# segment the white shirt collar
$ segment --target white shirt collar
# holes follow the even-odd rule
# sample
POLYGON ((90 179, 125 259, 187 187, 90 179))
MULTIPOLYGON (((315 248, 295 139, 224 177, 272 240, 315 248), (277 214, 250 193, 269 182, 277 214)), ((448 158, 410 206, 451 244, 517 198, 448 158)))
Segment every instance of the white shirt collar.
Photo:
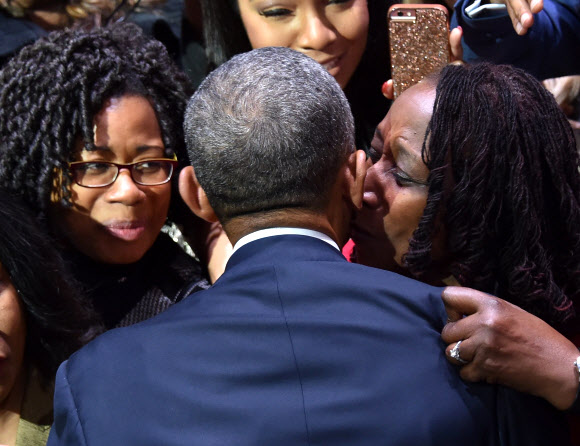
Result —
POLYGON ((317 231, 303 228, 285 227, 278 227, 274 228, 269 228, 253 232, 244 236, 237 241, 233 248, 233 252, 234 252, 243 246, 251 242, 268 237, 282 235, 301 235, 316 238, 329 244, 340 252, 339 248, 335 241, 325 234, 317 231))

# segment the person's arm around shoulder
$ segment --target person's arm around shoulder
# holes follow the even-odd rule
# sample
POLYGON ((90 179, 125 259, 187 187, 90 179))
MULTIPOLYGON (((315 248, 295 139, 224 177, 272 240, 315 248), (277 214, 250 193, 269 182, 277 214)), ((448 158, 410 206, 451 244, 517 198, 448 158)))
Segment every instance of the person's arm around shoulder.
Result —
POLYGON ((482 381, 501 384, 519 391, 544 398, 559 410, 566 410, 575 405, 579 384, 579 372, 575 363, 580 355, 579 351, 573 343, 541 319, 504 300, 472 289, 459 287, 448 287, 443 292, 442 296, 450 320, 442 330, 442 340, 448 344, 446 351, 448 359, 461 367, 459 373, 464 380, 473 382, 482 381))
POLYGON ((59 368, 56 377, 55 385, 54 408, 54 422, 48 439, 47 446, 86 446, 85 438, 78 411, 72 391, 67 378, 68 370, 68 361, 65 361, 59 368))

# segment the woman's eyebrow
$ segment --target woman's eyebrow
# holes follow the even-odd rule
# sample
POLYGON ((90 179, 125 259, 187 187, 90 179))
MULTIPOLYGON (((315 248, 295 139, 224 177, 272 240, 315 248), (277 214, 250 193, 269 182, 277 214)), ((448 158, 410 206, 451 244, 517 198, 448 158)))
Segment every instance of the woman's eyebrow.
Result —
POLYGON ((137 153, 141 154, 142 153, 152 149, 156 150, 155 149, 163 151, 165 150, 165 148, 161 146, 155 145, 142 145, 137 147, 137 153))
MULTIPOLYGON (((82 150, 84 151, 91 152, 101 151, 106 152, 112 152, 112 148, 106 146, 89 145, 91 146, 84 146, 82 150)), ((137 153, 140 154, 149 150, 155 149, 163 151, 166 149, 162 146, 156 145, 141 145, 136 148, 137 153)))
POLYGON ((421 184, 426 184, 427 178, 425 175, 425 165, 421 156, 415 151, 410 149, 408 140, 402 136, 398 136, 393 142, 392 150, 397 152, 397 165, 409 175, 413 177, 421 184))
POLYGON ((93 145, 87 145, 83 146, 82 151, 92 152, 101 151, 107 152, 111 152, 111 149, 107 146, 100 146, 92 144, 93 145))
POLYGON ((422 162, 421 157, 415 152, 411 150, 407 147, 407 141, 408 141, 405 137, 401 136, 397 136, 394 141, 392 148, 396 148, 398 152, 399 156, 410 161, 415 162, 422 162))

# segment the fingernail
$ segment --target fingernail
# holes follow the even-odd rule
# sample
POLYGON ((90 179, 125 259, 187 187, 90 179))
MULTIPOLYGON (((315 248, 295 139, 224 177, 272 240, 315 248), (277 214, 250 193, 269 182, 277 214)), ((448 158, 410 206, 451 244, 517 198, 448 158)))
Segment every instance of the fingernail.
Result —
POLYGON ((521 18, 520 23, 526 23, 532 20, 532 15, 529 13, 524 13, 521 18))
POLYGON ((540 1, 541 0, 532 0, 530 4, 530 7, 533 11, 538 5, 540 1))
POLYGON ((516 22, 516 30, 517 34, 521 34, 521 33, 523 29, 523 27, 519 21, 517 24, 516 22))
POLYGON ((386 95, 387 89, 387 81, 383 83, 381 90, 383 95, 386 95))

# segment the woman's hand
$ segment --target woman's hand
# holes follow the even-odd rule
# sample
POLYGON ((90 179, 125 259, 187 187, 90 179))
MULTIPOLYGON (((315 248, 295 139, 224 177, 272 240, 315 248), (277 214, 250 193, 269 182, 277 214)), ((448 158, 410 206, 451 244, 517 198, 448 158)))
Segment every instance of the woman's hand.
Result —
POLYGON ((503 3, 506 5, 508 13, 512 21, 513 27, 518 35, 522 35, 526 34, 528 30, 534 24, 533 14, 538 13, 543 9, 543 0, 498 0, 497 3, 503 3))
POLYGON ((463 59, 463 49, 461 43, 463 32, 462 28, 459 26, 450 31, 449 36, 450 60, 450 62, 462 63, 463 59))
MULTIPOLYGON (((457 27, 452 30, 449 35, 450 62, 461 63, 463 56, 463 50, 461 44, 461 40, 463 32, 461 27, 457 27)), ((383 84, 382 88, 382 92, 385 97, 390 100, 394 100, 394 88, 392 78, 383 84)))
POLYGON ((573 343, 542 320, 516 306, 496 297, 472 289, 459 287, 448 287, 441 293, 450 321, 446 324, 442 332, 442 340, 448 344, 446 351, 448 359, 454 364, 461 365, 460 374, 464 380, 473 382, 482 381, 501 384, 522 392, 533 394, 544 398, 557 408, 563 410, 569 408, 574 402, 579 383, 578 373, 575 369, 574 362, 580 353, 573 343), (468 363, 463 364, 449 356, 458 341, 462 341, 459 350, 460 358, 468 363))

